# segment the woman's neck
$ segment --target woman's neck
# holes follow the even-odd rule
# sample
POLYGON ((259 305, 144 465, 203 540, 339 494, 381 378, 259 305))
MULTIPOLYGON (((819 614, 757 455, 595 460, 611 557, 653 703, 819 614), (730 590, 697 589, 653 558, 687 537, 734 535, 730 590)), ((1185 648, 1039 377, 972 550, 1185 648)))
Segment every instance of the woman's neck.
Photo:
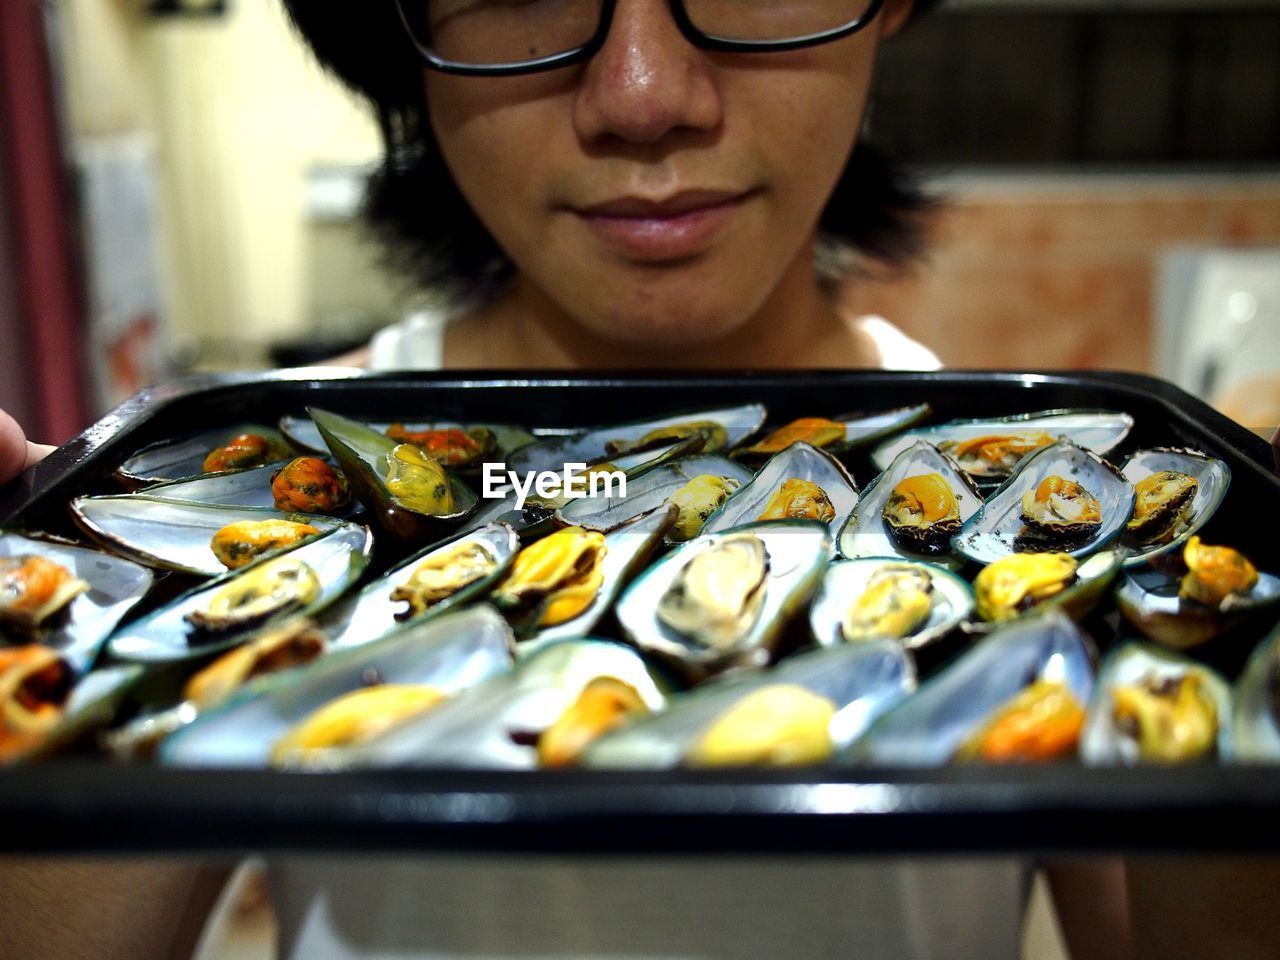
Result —
POLYGON ((448 326, 445 343, 445 366, 457 368, 522 369, 580 368, 623 369, 662 369, 854 367, 878 366, 879 354, 871 339, 843 319, 834 296, 822 287, 806 261, 804 269, 790 270, 756 314, 725 337, 706 342, 663 348, 648 348, 597 336, 569 316, 532 285, 518 277, 509 292, 448 326))

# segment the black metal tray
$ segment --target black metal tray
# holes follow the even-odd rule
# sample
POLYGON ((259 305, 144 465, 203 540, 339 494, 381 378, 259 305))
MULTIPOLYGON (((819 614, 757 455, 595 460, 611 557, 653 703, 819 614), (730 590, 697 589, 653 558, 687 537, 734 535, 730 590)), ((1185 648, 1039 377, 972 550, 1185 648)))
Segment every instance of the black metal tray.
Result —
MULTIPOLYGON (((1201 766, 1175 769, 1101 770, 1066 763, 1043 768, 835 769, 785 771, 558 772, 397 771, 326 774, 190 771, 86 761, 56 761, 0 772, 0 851, 458 850, 627 853, 791 853, 1157 850, 1280 850, 1280 768, 1201 766)), ((1280 570, 1280 525, 1257 505, 1280 502, 1272 452, 1262 440, 1177 388, 1152 378, 1126 373, 844 372, 625 375, 441 373, 354 376, 335 370, 301 370, 274 374, 203 377, 143 391, 0 493, 0 524, 70 533, 66 504, 75 494, 115 489, 110 473, 129 454, 149 442, 223 423, 269 419, 315 405, 370 418, 413 411, 464 419, 584 426, 727 402, 764 401, 773 418, 930 402, 936 420, 1076 407, 1117 409, 1132 413, 1137 424, 1125 448, 1166 445, 1199 447, 1229 463, 1232 487, 1205 539, 1238 545, 1266 570, 1280 570)), ((1255 629, 1215 653, 1215 665, 1233 677, 1261 633, 1255 629)))

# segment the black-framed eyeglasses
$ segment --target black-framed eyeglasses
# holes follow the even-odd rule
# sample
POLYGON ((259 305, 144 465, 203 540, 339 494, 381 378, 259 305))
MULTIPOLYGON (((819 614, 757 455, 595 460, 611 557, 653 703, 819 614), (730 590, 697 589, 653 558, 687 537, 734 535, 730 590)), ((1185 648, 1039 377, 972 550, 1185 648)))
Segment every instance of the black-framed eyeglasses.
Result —
MULTIPOLYGON (((417 49, 429 65, 443 72, 471 75, 514 75, 557 68, 588 59, 602 47, 609 31, 617 0, 396 0, 397 8, 417 49)), ((704 49, 730 51, 782 51, 826 43, 854 33, 873 20, 885 0, 668 0, 675 23, 691 44, 704 49)))

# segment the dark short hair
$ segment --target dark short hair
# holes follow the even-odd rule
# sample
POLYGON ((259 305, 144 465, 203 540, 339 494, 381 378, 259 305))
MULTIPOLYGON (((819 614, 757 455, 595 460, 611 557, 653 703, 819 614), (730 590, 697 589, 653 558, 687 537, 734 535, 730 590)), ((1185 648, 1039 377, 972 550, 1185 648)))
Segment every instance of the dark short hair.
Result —
MULTIPOLYGON (((463 296, 482 296, 503 286, 514 271, 508 258, 470 208, 446 166, 428 120, 420 58, 410 42, 391 0, 282 0, 294 24, 321 63, 372 105, 386 149, 382 163, 371 180, 365 202, 365 217, 386 248, 388 262, 424 283, 463 296)), ((923 252, 923 215, 933 204, 914 179, 876 147, 860 137, 821 216, 818 226, 829 247, 851 249, 855 257, 833 258, 844 263, 864 257, 895 267, 919 258, 923 252)), ((937 0, 917 0, 917 12, 937 0)))

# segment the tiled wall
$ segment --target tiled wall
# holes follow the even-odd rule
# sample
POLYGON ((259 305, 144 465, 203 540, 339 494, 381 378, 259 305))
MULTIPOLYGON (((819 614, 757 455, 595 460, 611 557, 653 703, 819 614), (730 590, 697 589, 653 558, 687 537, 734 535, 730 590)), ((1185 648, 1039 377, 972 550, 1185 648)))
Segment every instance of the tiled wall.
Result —
POLYGON ((1044 369, 1082 367, 1153 371, 1156 262, 1163 248, 1190 245, 1280 245, 1280 175, 1229 177, 1092 176, 1088 177, 990 176, 940 182, 937 187, 949 198, 933 217, 931 261, 914 276, 870 280, 851 287, 847 294, 854 309, 882 314, 939 353, 947 366, 1044 369))

